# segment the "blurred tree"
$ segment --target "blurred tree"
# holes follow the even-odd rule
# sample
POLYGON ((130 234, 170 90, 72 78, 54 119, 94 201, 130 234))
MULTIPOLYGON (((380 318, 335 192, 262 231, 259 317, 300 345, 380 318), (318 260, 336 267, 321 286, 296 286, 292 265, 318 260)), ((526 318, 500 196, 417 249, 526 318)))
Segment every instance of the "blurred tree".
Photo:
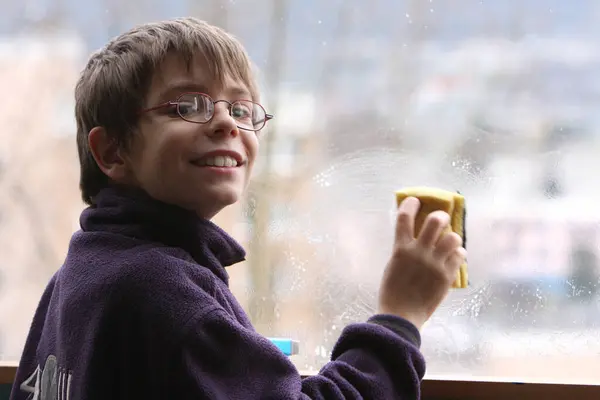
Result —
POLYGON ((587 246, 582 244, 577 244, 572 250, 570 257, 570 268, 569 283, 571 287, 571 294, 570 298, 574 301, 579 302, 589 302, 597 295, 600 276, 600 272, 598 266, 598 258, 594 251, 587 246))
POLYGON ((558 197, 564 193, 563 186, 560 178, 562 155, 560 151, 563 146, 570 140, 570 131, 560 126, 553 126, 545 130, 541 139, 540 148, 541 154, 547 155, 543 159, 543 173, 541 185, 541 189, 545 197, 552 198, 558 197))
MULTIPOLYGON (((259 172, 250 188, 250 192, 252 197, 250 207, 255 208, 252 214, 253 222, 253 227, 248 260, 250 267, 251 292, 249 310, 250 317, 258 332, 266 334, 271 330, 275 312, 274 292, 273 287, 274 265, 271 259, 272 245, 269 235, 269 227, 272 220, 272 212, 273 202, 277 201, 277 194, 278 188, 277 177, 272 168, 273 160, 273 145, 277 134, 276 121, 268 127, 269 133, 261 137, 261 159, 263 163, 259 172)), ((285 49, 287 44, 287 26, 288 0, 272 0, 272 12, 270 33, 269 37, 270 43, 266 72, 268 97, 270 101, 270 110, 276 116, 279 104, 278 98, 284 64, 285 49)))
POLYGON ((498 131, 496 127, 489 124, 481 113, 477 113, 470 119, 472 120, 467 132, 464 134, 454 150, 457 158, 464 161, 462 164, 462 168, 475 177, 481 176, 485 171, 494 154, 494 148, 497 141, 498 131))
MULTIPOLYGON (((335 78, 342 68, 347 67, 347 63, 340 59, 345 57, 344 51, 349 47, 343 45, 343 40, 350 35, 353 18, 353 5, 352 1, 344 1, 338 6, 337 15, 337 19, 329 44, 321 47, 322 54, 320 72, 317 85, 318 95, 322 97, 325 104, 335 101, 335 96, 339 94, 335 92, 335 78)), ((327 123, 328 114, 325 114, 316 122, 327 123)))
POLYGON ((430 12, 431 4, 420 0, 407 0, 406 14, 394 25, 395 29, 388 44, 389 48, 387 96, 392 105, 392 117, 396 117, 399 122, 404 122, 409 116, 409 109, 412 94, 421 83, 421 68, 423 44, 429 39, 434 31, 434 20, 430 12))

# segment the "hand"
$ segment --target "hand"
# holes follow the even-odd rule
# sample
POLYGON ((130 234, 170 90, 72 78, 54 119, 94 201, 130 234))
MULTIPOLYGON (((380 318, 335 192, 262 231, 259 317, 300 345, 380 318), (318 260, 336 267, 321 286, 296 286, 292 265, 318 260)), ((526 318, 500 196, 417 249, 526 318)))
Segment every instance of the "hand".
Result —
POLYGON ((410 321, 420 330, 447 295, 457 275, 457 271, 466 258, 466 251, 462 246, 462 238, 454 232, 443 232, 450 222, 449 214, 441 211, 435 211, 427 216, 419 235, 415 239, 415 220, 420 208, 420 201, 413 197, 408 197, 399 205, 395 238, 392 256, 386 267, 380 288, 379 299, 379 312, 397 315, 410 321))

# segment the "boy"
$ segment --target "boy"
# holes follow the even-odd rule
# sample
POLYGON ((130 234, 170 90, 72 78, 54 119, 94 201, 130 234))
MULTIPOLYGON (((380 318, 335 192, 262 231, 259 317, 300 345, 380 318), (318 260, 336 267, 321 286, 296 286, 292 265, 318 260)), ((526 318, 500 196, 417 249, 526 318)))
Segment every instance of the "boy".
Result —
POLYGON ((315 376, 302 380, 290 360, 256 331, 228 288, 228 276, 224 268, 245 259, 242 247, 209 220, 225 207, 238 201, 247 185, 259 147, 258 133, 271 117, 261 105, 247 55, 238 41, 223 31, 198 20, 188 18, 143 25, 123 34, 92 56, 76 87, 77 140, 81 169, 82 198, 90 206, 80 215, 81 230, 73 235, 65 263, 52 278, 37 308, 19 367, 11 399, 417 399, 425 365, 419 350, 419 329, 444 298, 465 255, 457 234, 440 234, 450 219, 445 213, 432 214, 416 240, 412 229, 419 204, 415 198, 406 199, 399 208, 395 245, 380 288, 379 313, 366 322, 347 326, 333 350, 332 360, 315 376))

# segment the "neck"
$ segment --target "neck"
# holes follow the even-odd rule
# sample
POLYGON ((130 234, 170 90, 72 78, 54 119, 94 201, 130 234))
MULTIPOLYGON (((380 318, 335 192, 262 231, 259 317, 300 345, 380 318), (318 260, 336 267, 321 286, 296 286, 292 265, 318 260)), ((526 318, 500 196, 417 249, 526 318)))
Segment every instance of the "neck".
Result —
POLYGON ((161 202, 154 199, 141 190, 129 187, 109 187, 101 191, 94 200, 96 204, 83 211, 81 218, 81 226, 83 231, 107 231, 143 240, 161 243, 167 246, 180 248, 188 252, 197 263, 210 268, 218 275, 226 281, 225 267, 244 260, 245 253, 241 246, 221 229, 206 218, 198 216, 195 212, 161 202))

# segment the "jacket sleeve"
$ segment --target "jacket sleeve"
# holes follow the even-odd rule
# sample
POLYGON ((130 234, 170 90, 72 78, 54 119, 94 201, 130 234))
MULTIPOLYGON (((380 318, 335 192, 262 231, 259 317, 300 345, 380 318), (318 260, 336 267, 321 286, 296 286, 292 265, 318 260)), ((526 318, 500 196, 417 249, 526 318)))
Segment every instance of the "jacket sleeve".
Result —
POLYGON ((317 375, 302 379, 291 361, 267 339, 250 329, 243 327, 220 307, 192 320, 186 333, 182 349, 183 391, 185 399, 338 399, 420 399, 420 383, 425 371, 425 362, 418 348, 420 344, 419 332, 412 324, 398 317, 387 315, 376 315, 366 323, 352 324, 345 328, 333 350, 332 359, 317 375))

